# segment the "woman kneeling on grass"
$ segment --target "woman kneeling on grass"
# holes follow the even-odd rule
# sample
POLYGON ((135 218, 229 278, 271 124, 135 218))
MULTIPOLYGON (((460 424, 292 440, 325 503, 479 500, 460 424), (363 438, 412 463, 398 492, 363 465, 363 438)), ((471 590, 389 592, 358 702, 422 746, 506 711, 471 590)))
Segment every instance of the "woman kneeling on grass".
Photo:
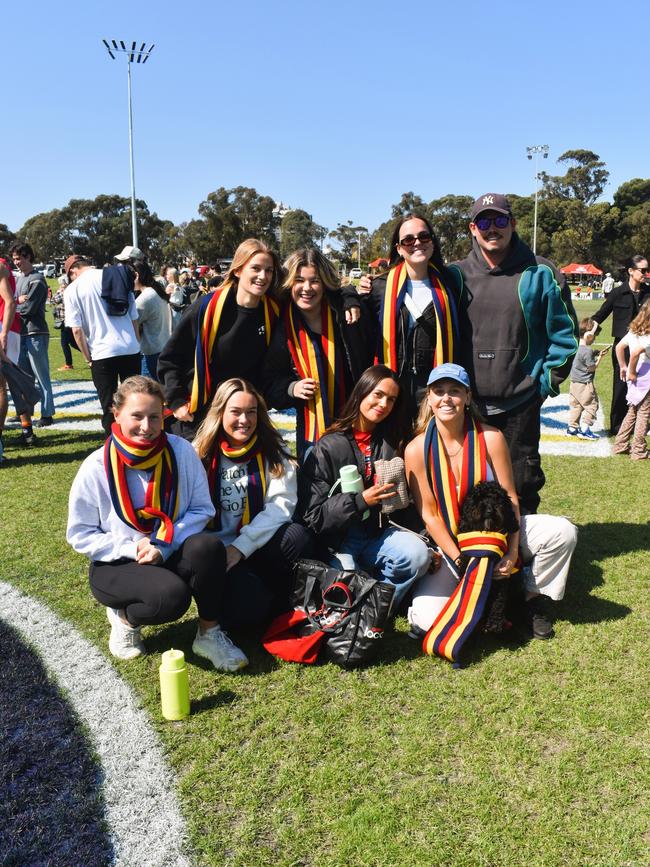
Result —
MULTIPOLYGON (((323 555, 338 569, 362 568, 395 587, 392 610, 396 612, 412 584, 427 570, 432 555, 424 541, 413 533, 382 525, 381 504, 393 496, 394 484, 377 484, 375 478, 375 460, 388 460, 396 456, 400 442, 401 392, 397 374, 385 365, 376 365, 364 371, 343 408, 341 416, 318 441, 302 467, 299 481, 300 493, 297 513, 306 526, 317 534, 322 545, 330 551, 323 555), (336 491, 342 466, 356 466, 363 481, 364 489, 357 493, 336 491)), ((400 512, 395 511, 395 522, 400 524, 400 512)))
MULTIPOLYGON (((430 535, 449 560, 456 561, 462 556, 456 536, 460 508, 467 493, 480 481, 498 481, 511 499, 521 532, 509 535, 509 550, 495 566, 495 574, 505 578, 513 572, 519 549, 524 563, 531 567, 524 571, 526 596, 525 608, 527 623, 533 637, 542 639, 552 637, 552 623, 546 600, 559 600, 563 598, 571 557, 577 541, 577 529, 566 518, 548 515, 520 515, 510 456, 503 433, 479 421, 471 406, 470 380, 465 369, 456 364, 447 363, 436 367, 429 376, 427 395, 422 402, 416 428, 416 436, 406 448, 405 455, 408 483, 415 503, 430 535)), ((459 578, 443 560, 439 568, 424 578, 415 588, 408 618, 414 632, 424 634, 429 630, 456 587, 459 578)))
POLYGON ((212 566, 215 583, 222 588, 221 621, 231 628, 257 626, 289 607, 289 592, 291 588, 291 565, 311 543, 312 535, 305 527, 291 522, 297 499, 296 464, 291 458, 279 433, 273 426, 263 399, 251 384, 239 378, 232 378, 219 385, 207 416, 199 428, 193 444, 207 471, 209 488, 216 513, 213 525, 220 546, 212 566))
POLYGON ((224 551, 216 534, 202 532, 214 512, 205 473, 191 445, 183 439, 163 432, 163 393, 159 384, 143 376, 134 376, 124 380, 113 397, 114 422, 105 445, 91 454, 81 465, 70 491, 67 539, 75 551, 90 558, 90 587, 96 599, 106 606, 111 629, 109 649, 117 658, 130 659, 146 653, 140 627, 173 622, 185 614, 193 597, 198 607, 199 625, 192 648, 195 654, 210 660, 218 670, 233 671, 246 665, 248 660, 219 627, 221 587, 213 572, 224 551))

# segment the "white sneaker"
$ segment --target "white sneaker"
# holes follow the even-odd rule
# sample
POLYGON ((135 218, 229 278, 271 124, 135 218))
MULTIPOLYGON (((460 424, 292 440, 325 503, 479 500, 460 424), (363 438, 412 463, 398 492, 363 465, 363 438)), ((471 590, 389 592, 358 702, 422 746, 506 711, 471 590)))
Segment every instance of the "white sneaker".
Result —
POLYGON ((106 611, 108 620, 111 625, 111 632, 109 640, 109 649, 112 655, 121 659, 131 659, 146 654, 146 649, 142 641, 141 632, 141 628, 127 626, 120 617, 118 610, 107 607, 106 611))
POLYGON ((235 646, 228 636, 219 626, 215 626, 202 633, 199 626, 192 648, 193 652, 198 656, 211 661, 215 668, 221 671, 234 672, 248 665, 248 659, 241 649, 235 646))

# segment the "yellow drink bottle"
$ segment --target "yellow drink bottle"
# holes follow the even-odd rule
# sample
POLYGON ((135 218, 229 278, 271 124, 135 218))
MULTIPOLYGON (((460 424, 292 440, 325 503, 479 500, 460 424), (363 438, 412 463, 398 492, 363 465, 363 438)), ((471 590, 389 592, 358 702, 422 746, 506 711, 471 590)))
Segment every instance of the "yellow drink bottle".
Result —
POLYGON ((162 716, 168 720, 181 720, 188 716, 190 712, 188 673, 183 652, 175 649, 171 649, 162 654, 162 660, 159 671, 160 676, 162 716))

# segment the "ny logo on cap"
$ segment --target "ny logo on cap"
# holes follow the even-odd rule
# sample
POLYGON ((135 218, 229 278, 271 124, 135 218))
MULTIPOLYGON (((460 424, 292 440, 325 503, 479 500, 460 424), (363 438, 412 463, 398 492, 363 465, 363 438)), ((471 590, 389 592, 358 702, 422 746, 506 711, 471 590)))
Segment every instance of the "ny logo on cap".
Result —
POLYGON ((491 195, 487 196, 484 196, 482 202, 483 206, 489 205, 493 205, 494 203, 494 197, 491 195))

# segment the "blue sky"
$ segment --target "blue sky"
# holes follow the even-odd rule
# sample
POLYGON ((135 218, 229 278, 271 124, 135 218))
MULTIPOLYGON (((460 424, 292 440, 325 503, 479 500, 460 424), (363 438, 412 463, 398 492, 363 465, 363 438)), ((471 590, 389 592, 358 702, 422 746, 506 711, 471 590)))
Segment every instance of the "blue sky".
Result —
POLYGON ((533 164, 525 158, 526 145, 549 144, 551 151, 542 168, 560 172, 553 159, 569 148, 587 148, 599 153, 611 172, 606 199, 627 179, 648 176, 647 41, 648 6, 634 0, 614 5, 580 0, 529 3, 497 2, 314 2, 290 0, 115 2, 96 4, 34 0, 20 27, 7 28, 4 44, 5 96, 11 111, 3 148, 3 190, 0 220, 16 232, 28 216, 102 193, 129 194, 126 63, 108 59, 101 37, 153 42, 157 45, 147 65, 133 68, 136 190, 160 216, 178 222, 196 217, 198 203, 217 187, 249 186, 308 213, 330 229, 348 218, 371 229, 386 219, 403 192, 411 189, 427 200, 449 193, 478 195, 489 190, 530 194, 533 189, 533 164))

